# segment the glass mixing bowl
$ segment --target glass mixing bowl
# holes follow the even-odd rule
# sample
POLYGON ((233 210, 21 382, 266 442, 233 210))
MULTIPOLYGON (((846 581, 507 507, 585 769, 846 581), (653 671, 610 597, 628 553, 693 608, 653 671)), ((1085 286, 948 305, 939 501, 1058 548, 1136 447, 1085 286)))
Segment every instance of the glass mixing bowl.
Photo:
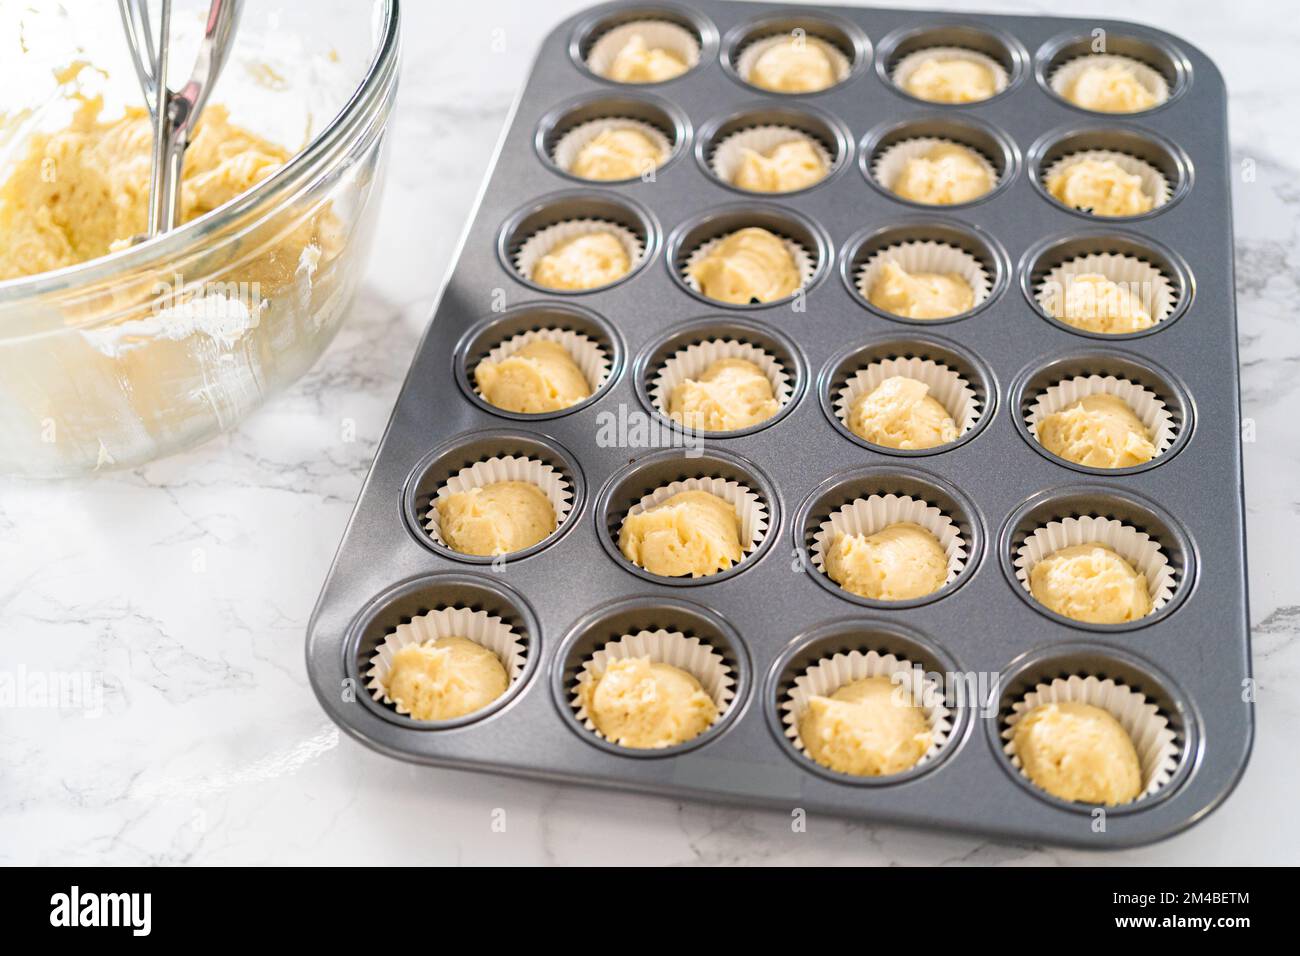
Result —
MULTIPOLYGON (((336 334, 361 279, 371 241, 385 163, 384 134, 397 87, 398 0, 360 0, 327 4, 246 0, 229 59, 208 103, 226 105, 232 122, 296 153, 291 161, 241 196, 169 233, 69 268, 0 282, 0 473, 53 477, 131 466, 195 445, 231 426, 309 368, 336 334)), ((75 104, 73 92, 104 97, 106 116, 144 103, 115 5, 105 0, 0 1, 0 184, 26 155, 30 135, 66 128, 75 104)), ((182 86, 194 62, 208 0, 174 0, 170 86, 182 86)))

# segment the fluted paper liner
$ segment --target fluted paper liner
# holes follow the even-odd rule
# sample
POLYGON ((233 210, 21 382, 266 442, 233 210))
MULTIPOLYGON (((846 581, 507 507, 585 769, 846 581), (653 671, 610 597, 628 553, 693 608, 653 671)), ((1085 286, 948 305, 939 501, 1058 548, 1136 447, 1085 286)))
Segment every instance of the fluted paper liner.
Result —
POLYGON ((1132 409, 1142 423, 1155 447, 1157 457, 1167 451, 1177 437, 1177 426, 1165 403, 1152 391, 1127 379, 1093 374, 1062 380, 1039 393, 1024 418, 1030 433, 1037 441, 1037 428, 1039 423, 1048 416, 1062 410, 1091 395, 1106 394, 1120 398, 1132 409))
MULTIPOLYGON (((493 348, 483 360, 498 363, 517 352, 533 341, 542 340, 556 342, 563 347, 582 373, 593 393, 600 389, 610 376, 611 361, 604 348, 585 334, 561 328, 548 328, 526 331, 513 336, 493 348)), ((482 397, 475 382, 475 391, 482 397)))
POLYGON ((749 149, 765 156, 772 150, 787 142, 806 141, 810 144, 821 159, 825 171, 823 179, 835 169, 835 159, 821 142, 815 137, 802 130, 780 125, 761 125, 740 130, 719 141, 714 147, 709 162, 710 168, 717 177, 724 182, 735 185, 735 179, 744 158, 744 150, 749 149))
POLYGON ((659 48, 675 54, 687 64, 688 72, 699 63, 701 50, 698 39, 690 30, 669 21, 648 19, 629 22, 613 28, 599 38, 592 46, 587 57, 587 67, 597 75, 608 79, 608 72, 618 54, 634 35, 640 35, 649 49, 659 48))
MULTIPOLYGON (((625 117, 610 117, 596 119, 577 125, 564 134, 552 147, 551 156, 556 165, 567 172, 573 173, 573 167, 582 149, 599 135, 607 131, 634 130, 643 134, 655 144, 659 151, 661 158, 654 168, 656 169, 670 158, 674 149, 674 144, 659 128, 649 123, 625 117)), ((587 180, 595 182, 606 182, 611 180, 587 180)), ((639 175, 649 171, 643 169, 639 175)))
POLYGON ((784 407, 790 400, 793 390, 787 371, 774 355, 753 344, 732 339, 712 339, 707 341, 691 345, 677 351, 660 366, 651 383, 649 393, 655 408, 666 417, 670 417, 668 411, 669 401, 675 386, 689 379, 697 379, 715 362, 729 358, 743 359, 755 364, 767 378, 779 407, 784 407))
POLYGON ((990 191, 999 185, 1001 177, 993 163, 979 150, 965 143, 950 139, 935 137, 917 137, 900 141, 881 151, 873 159, 870 166, 872 176, 879 184, 893 193, 894 185, 908 162, 913 159, 923 157, 934 147, 940 145, 951 145, 963 147, 985 168, 991 184, 990 191))
POLYGON ((606 740, 587 713, 579 694, 584 685, 602 676, 611 661, 630 658, 647 657, 653 662, 667 664, 692 674, 718 707, 714 723, 725 715, 735 696, 735 681, 730 668, 714 648, 695 637, 688 637, 682 633, 661 628, 654 631, 642 630, 607 643, 584 661, 571 689, 570 702, 579 720, 589 731, 606 740))
POLYGON ((1016 576, 1026 591, 1030 593, 1029 575, 1039 562, 1066 547, 1091 544, 1104 546, 1118 554, 1146 578, 1151 602, 1151 613, 1157 612, 1172 598, 1176 582, 1176 573, 1159 543, 1145 533, 1118 520, 1095 516, 1065 518, 1045 524, 1026 537, 1017 549, 1014 563, 1016 576))
MULTIPOLYGON (((770 48, 793 38, 789 32, 754 40, 741 50, 736 62, 737 73, 747 83, 755 85, 751 79, 751 72, 759 57, 770 48)), ((835 82, 830 89, 846 80, 852 68, 852 62, 839 47, 829 41, 805 32, 804 42, 817 45, 825 51, 830 61, 835 77, 835 82)), ((764 87, 756 87, 767 92, 782 92, 768 90, 764 87)))
MULTIPOLYGON (((1104 68, 1114 65, 1124 65, 1132 71, 1139 84, 1154 96, 1157 106, 1166 101, 1169 96, 1168 83, 1161 73, 1141 61, 1121 55, 1099 53, 1080 56, 1064 62, 1054 70, 1049 79, 1049 85, 1056 94, 1068 100, 1068 92, 1083 71, 1095 65, 1104 68)), ((1111 115, 1125 115, 1102 111, 1090 111, 1111 115)), ((1146 110, 1133 111, 1139 113, 1146 110)))
POLYGON ((1066 295, 1074 276, 1089 274, 1101 274, 1112 282, 1124 287, 1131 293, 1137 292, 1140 303, 1158 324, 1170 316, 1178 306, 1178 294, 1174 283, 1158 268, 1133 256, 1109 253, 1099 253, 1075 257, 1053 268, 1036 288, 1036 299, 1045 313, 1051 315, 1051 302, 1054 294, 1066 295))
POLYGON ((556 518, 556 532, 562 526, 572 508, 573 492, 568 482, 558 470, 540 460, 519 456, 492 457, 461 469, 438 488, 425 516, 425 528, 436 542, 446 547, 450 547, 442 536, 437 503, 451 495, 499 482, 518 481, 533 484, 543 491, 552 507, 556 518))
MULTIPOLYGON (((532 282, 534 269, 539 259, 567 241, 586 235, 603 232, 612 233, 623 245, 629 260, 628 274, 635 270, 640 263, 644 254, 644 244, 636 234, 618 223, 597 219, 580 219, 561 222, 542 229, 526 238, 514 257, 514 265, 523 278, 532 282)), ((548 292, 560 294, 591 291, 587 290, 553 289, 546 287, 548 292)))
POLYGON ((1014 731, 1019 720, 1034 708, 1043 704, 1072 702, 1092 705, 1109 712, 1120 724, 1134 744, 1142 774, 1143 792, 1135 799, 1139 801, 1154 794, 1171 780, 1177 768, 1180 746, 1166 716, 1141 693, 1111 679, 1075 675, 1065 679, 1057 678, 1048 683, 1038 683, 1035 688, 1014 704, 1001 735, 1004 741, 1004 752, 1013 765, 1028 779, 1014 746, 1014 731))
MULTIPOLYGON (((800 278, 799 290, 809 286, 817 267, 817 259, 798 242, 771 230, 767 230, 780 238, 793 259, 800 278)), ((682 267, 681 274, 687 285, 697 293, 704 294, 697 281, 691 274, 691 269, 706 256, 720 243, 741 229, 736 229, 708 241, 695 248, 689 255, 682 267)))
POLYGON ((959 437, 970 431, 978 421, 983 409, 977 396, 967 381, 955 370, 929 359, 899 357, 873 362, 851 376, 837 394, 834 405, 837 416, 847 429, 849 416, 855 403, 860 397, 873 391, 887 378, 900 376, 920 381, 929 387, 929 396, 935 398, 947 411, 957 425, 959 437))
POLYGON ((719 478, 691 478, 684 480, 671 482, 642 497, 639 502, 630 508, 624 518, 643 512, 684 491, 704 491, 715 495, 732 505, 741 521, 739 537, 742 549, 742 559, 730 567, 737 567, 761 545, 768 532, 768 510, 762 499, 747 487, 737 482, 719 478))
POLYGON ((370 658, 367 687, 375 700, 397 709, 398 713, 407 714, 388 695, 386 690, 392 659, 397 651, 409 645, 429 643, 447 637, 462 637, 491 651, 501 660, 512 686, 522 677, 526 662, 527 647, 518 634, 499 617, 465 607, 455 607, 437 610, 421 615, 398 627, 384 638, 370 658))
POLYGON ((797 677, 781 704, 784 733, 798 751, 807 753, 797 726, 814 696, 829 697, 838 689, 852 682, 869 678, 902 676, 897 685, 924 713, 932 735, 932 744, 914 766, 921 766, 937 755, 945 744, 952 729, 951 714, 945 704, 943 690, 937 682, 916 670, 916 664, 892 654, 880 654, 874 650, 856 650, 821 658, 797 677))
POLYGON ((856 289, 863 299, 869 301, 871 292, 887 263, 892 261, 909 274, 928 273, 946 274, 955 273, 965 280, 973 292, 973 309, 986 301, 992 290, 993 282, 985 268, 975 256, 958 247, 945 243, 927 240, 902 242, 876 252, 860 266, 855 276, 856 289))
POLYGON ((826 575, 824 553, 839 535, 872 535, 895 523, 908 522, 921 526, 933 534, 945 551, 948 563, 948 571, 945 586, 955 580, 964 568, 967 557, 967 546, 955 522, 938 508, 921 499, 891 494, 858 498, 833 512, 822 522, 814 536, 810 557, 817 570, 826 575))
MULTIPOLYGON (((1153 209, 1157 209, 1167 203, 1172 193, 1172 186, 1163 173, 1155 166, 1135 156, 1123 152, 1108 150, 1082 150, 1062 157, 1043 170, 1041 176, 1042 185, 1046 188, 1051 178, 1079 163, 1091 160, 1101 162, 1112 161, 1126 173, 1140 177, 1142 192, 1153 201, 1153 209)), ((1103 219, 1126 218, 1122 216, 1105 216, 1093 213, 1103 219)))
MULTIPOLYGON (((994 97, 1006 89, 1009 79, 1007 72, 1001 63, 989 56, 970 49, 959 47, 933 47, 915 51, 900 59, 891 72, 891 78, 895 85, 907 92, 906 83, 912 74, 925 63, 934 60, 959 60, 977 64, 989 70, 994 80, 994 97)), ((969 106, 985 100, 971 101, 969 106)))

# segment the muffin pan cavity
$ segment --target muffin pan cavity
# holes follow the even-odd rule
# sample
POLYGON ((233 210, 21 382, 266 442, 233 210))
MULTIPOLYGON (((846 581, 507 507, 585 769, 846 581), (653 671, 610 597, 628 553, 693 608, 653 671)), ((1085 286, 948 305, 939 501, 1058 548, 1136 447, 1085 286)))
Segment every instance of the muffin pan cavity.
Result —
POLYGON ((1168 40, 1103 29, 1099 36, 1095 29, 1086 33, 1060 35, 1046 42, 1035 55, 1035 74, 1040 86, 1060 103, 1093 116, 1099 113, 1075 105, 1066 98, 1071 71, 1091 58, 1108 63, 1122 63, 1132 69, 1141 84, 1158 99, 1156 105, 1148 109, 1130 113, 1100 115, 1130 116, 1137 117, 1167 106, 1185 93, 1191 81, 1191 67, 1186 57, 1168 40))
POLYGON ((625 6, 612 12, 585 15, 573 31, 569 46, 570 57, 578 68, 596 78, 621 86, 659 86, 659 83, 621 83, 606 77, 609 65, 628 42, 639 36, 647 47, 666 50, 684 62, 689 73, 716 56, 717 31, 709 20, 694 10, 684 6, 664 4, 625 6))
MULTIPOLYGON (((904 28, 882 38, 876 51, 875 66, 880 79, 903 96, 914 102, 940 106, 968 106, 974 103, 943 104, 915 97, 902 86, 908 75, 930 56, 971 60, 989 68, 995 79, 995 96, 1000 96, 1020 83, 1026 71, 1028 54, 1015 38, 1001 31, 964 23, 953 22, 934 26, 904 28)), ((988 102, 991 97, 975 102, 988 102)))
POLYGON ((1030 181, 1046 200, 1086 219, 1111 221, 1149 218, 1167 210, 1191 188, 1191 167, 1183 151, 1171 142, 1155 133, 1116 125, 1105 125, 1052 132, 1030 147, 1027 164, 1030 181), (1129 216, 1098 216, 1087 210, 1067 205, 1051 193, 1048 185, 1051 175, 1068 170, 1070 165, 1086 159, 1114 162, 1127 174, 1140 177, 1143 193, 1152 200, 1152 208, 1146 212, 1129 216))
POLYGON ((686 149, 690 138, 690 121, 680 109, 665 100, 646 95, 611 95, 585 96, 556 108, 544 117, 538 127, 536 145, 539 156, 558 173, 581 182, 620 182, 651 181, 686 149), (575 173, 572 168, 574 159, 584 146, 605 130, 620 131, 627 129, 639 132, 661 150, 662 158, 657 165, 640 170, 636 175, 620 179, 590 180, 575 173))
POLYGON ((706 173, 726 188, 749 195, 756 194, 733 183, 738 158, 745 146, 765 154, 778 144, 803 138, 810 142, 826 168, 826 176, 818 182, 803 189, 777 193, 757 193, 780 198, 815 188, 828 180, 848 164, 853 145, 851 132, 842 123, 830 115, 807 106, 774 105, 764 102, 747 107, 708 122, 701 127, 696 146, 697 161, 706 173))
POLYGON ((926 117, 886 122, 870 130, 863 139, 859 152, 861 171, 871 185, 893 201, 915 208, 932 211, 971 206, 985 202, 1004 191, 1014 179, 1019 169, 1020 153, 1015 143, 1003 132, 988 123, 965 116, 959 118, 951 114, 936 114, 926 117), (953 144, 971 151, 977 160, 985 165, 993 184, 988 191, 969 201, 947 205, 935 205, 918 202, 898 195, 893 188, 907 160, 926 153, 930 149, 941 144, 953 144))
POLYGON ((871 56, 870 43, 866 34, 851 22, 816 14, 769 17, 740 25, 726 34, 722 41, 723 67, 742 85, 762 92, 788 96, 815 95, 844 86, 852 81, 865 67, 871 56), (833 84, 826 89, 790 93, 764 88, 754 83, 752 71, 757 61, 770 46, 787 41, 798 45, 821 45, 826 52, 835 78, 833 84))

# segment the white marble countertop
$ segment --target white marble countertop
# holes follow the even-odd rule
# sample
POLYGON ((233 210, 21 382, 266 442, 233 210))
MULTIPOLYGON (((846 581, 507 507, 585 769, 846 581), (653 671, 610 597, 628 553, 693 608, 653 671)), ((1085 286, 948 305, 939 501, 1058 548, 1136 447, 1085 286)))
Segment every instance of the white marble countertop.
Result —
POLYGON ((1258 727, 1252 764, 1225 806, 1188 833, 1152 847, 1103 855, 819 819, 794 835, 788 816, 409 766, 378 755, 342 736, 317 707, 303 668, 305 625, 517 87, 542 36, 582 0, 492 0, 466 5, 405 4, 403 85, 392 131, 392 163, 370 275, 344 330, 314 370, 233 432, 193 452, 140 469, 65 484, 0 481, 0 670, 84 672, 102 677, 103 716, 36 708, 0 708, 0 863, 884 863, 907 864, 1300 862, 1300 822, 1291 805, 1300 782, 1293 742, 1300 729, 1300 590, 1290 550, 1300 535, 1300 451, 1288 402, 1300 399, 1300 336, 1293 313, 1300 293, 1300 137, 1293 117, 1300 94, 1300 25, 1280 0, 1126 2, 1122 0, 944 3, 1002 12, 1074 13, 1144 20, 1182 35, 1216 59, 1230 85, 1234 161, 1254 163, 1255 178, 1234 183, 1244 403, 1258 437, 1245 448, 1258 727), (456 41, 441 39, 435 11, 455 18, 456 41), (356 422, 357 441, 340 441, 342 420, 356 422), (494 808, 508 812, 505 833, 492 829, 494 808))

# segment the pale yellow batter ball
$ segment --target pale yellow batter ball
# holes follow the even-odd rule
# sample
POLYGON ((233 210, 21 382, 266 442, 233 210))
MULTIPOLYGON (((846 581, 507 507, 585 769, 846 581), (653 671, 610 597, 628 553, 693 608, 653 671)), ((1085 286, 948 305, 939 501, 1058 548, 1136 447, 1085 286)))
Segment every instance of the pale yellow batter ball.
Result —
POLYGON ((1012 739, 1013 749, 1029 779, 1042 789, 1061 799, 1097 805, 1117 805, 1134 801, 1142 792, 1142 774, 1139 760, 1132 740, 1114 716, 1102 708, 1079 702, 1041 704, 1025 714, 1016 723, 1012 739))
POLYGON ((1126 402, 1118 396, 1100 393, 1087 396, 1063 409, 1043 417, 1037 424, 1036 434, 1040 443, 1053 454, 1080 465, 1101 468, 1122 468, 1143 464, 1155 457, 1156 449, 1145 426, 1126 402))
POLYGON ((770 91, 788 93, 806 93, 824 90, 838 83, 835 58, 824 42, 812 37, 787 37, 767 47, 754 61, 746 78, 751 84, 770 91))
POLYGON ((950 205, 971 202, 991 191, 996 182, 987 165, 971 148, 952 143, 937 143, 923 155, 907 160, 890 188, 897 196, 928 205, 950 205))
POLYGON ((755 192, 782 193, 806 188, 824 179, 828 171, 821 153, 808 139, 794 139, 779 144, 764 153, 748 148, 743 148, 741 161, 733 174, 732 185, 755 192))
POLYGON ((691 576, 698 577, 725 571, 743 558, 740 540, 740 520, 734 507, 727 501, 707 491, 690 490, 677 493, 654 507, 626 517, 619 534, 619 549, 628 560, 654 574, 667 577, 691 576))
POLYGON ((507 690, 508 678, 502 662, 492 651, 462 637, 448 636, 429 643, 407 645, 394 654, 384 689, 399 711, 419 720, 450 720, 480 710, 502 695, 507 690))
POLYGON ((1100 544, 1084 544, 1064 548, 1053 553, 1034 565, 1029 574, 1030 592, 1034 599, 1056 613, 1078 621, 1099 624, 1118 624, 1138 620, 1151 612, 1151 601, 1146 578, 1118 553, 1100 544))
POLYGON ((690 65, 677 52, 657 47, 650 47, 640 34, 634 34, 615 56, 606 73, 606 78, 617 82, 642 84, 666 81, 685 73, 690 65))
POLYGON ((883 676, 856 680, 842 686, 829 696, 812 696, 798 724, 799 738, 809 756, 817 763, 839 772, 856 776, 879 776, 901 773, 916 765, 933 744, 933 736, 924 712, 907 697, 906 690, 883 676))
POLYGON ((997 92, 995 76, 987 65, 969 59, 937 56, 926 60, 909 73, 902 87, 912 95, 930 102, 950 104, 972 103, 988 99, 997 92))
POLYGON ((824 563, 828 576, 847 591, 865 598, 886 601, 912 600, 932 593, 945 586, 948 574, 948 562, 944 549, 933 533, 912 522, 897 522, 871 535, 841 534, 836 537, 824 554, 824 563))
POLYGON ((580 683, 579 698, 592 722, 605 738, 622 746, 641 749, 663 748, 689 741, 705 731, 718 717, 718 707, 694 675, 682 669, 644 657, 612 660, 601 675, 580 683))
POLYGON ((883 381, 873 390, 860 396, 850 407, 846 424, 853 433, 871 443, 897 449, 908 450, 936 447, 956 440, 958 436, 957 424, 944 406, 929 394, 929 386, 920 381, 902 376, 891 376, 883 381))
POLYGON ((784 240, 761 227, 748 227, 729 234, 689 267, 689 274, 704 295, 719 301, 735 304, 761 303, 774 301, 793 294, 801 285, 800 271, 793 255, 784 240))
POLYGON ((1108 65, 1094 65, 1084 68, 1065 92, 1066 99, 1083 108, 1099 112, 1116 113, 1129 113, 1149 109, 1159 104, 1157 97, 1142 84, 1129 66, 1121 63, 1113 63, 1108 65))
POLYGON ((616 234, 606 231, 597 231, 566 239, 538 258, 533 268, 531 277, 538 285, 557 290, 577 291, 602 287, 618 280, 630 271, 632 264, 626 245, 616 234))
POLYGON ((589 397, 592 393, 591 386, 564 346, 557 342, 541 339, 532 341, 499 362, 484 360, 475 367, 475 381, 481 395, 488 403, 508 411, 525 414, 538 414, 567 408, 589 397))
POLYGON ((545 539, 557 528, 556 513, 547 495, 534 483, 522 481, 501 481, 440 497, 436 501, 440 532, 445 543, 456 552, 479 556, 495 556, 521 551, 545 539))
POLYGON ((755 363, 740 358, 725 358, 711 363, 696 379, 685 379, 674 386, 669 397, 668 408, 669 417, 693 429, 708 431, 732 431, 749 427, 772 417, 779 409, 770 380, 755 363))
POLYGON ((1067 277, 1064 290, 1054 287, 1047 297, 1046 308, 1052 316, 1072 326, 1089 331, 1107 334, 1124 334, 1143 330, 1155 324, 1155 320, 1143 305, 1139 294, 1127 285, 1121 285, 1100 274, 1084 273, 1067 277))
POLYGON ((909 273, 893 260, 886 262, 870 290, 869 301, 878 308, 898 316, 915 319, 942 319, 962 314, 974 307, 974 292, 964 277, 955 273, 909 273))
POLYGON ((1070 164, 1048 178, 1046 185, 1050 194, 1069 207, 1089 212, 1093 215, 1108 217, 1139 215, 1153 209, 1154 200, 1144 192, 1141 176, 1127 172, 1113 160, 1084 159, 1070 164))
POLYGON ((602 131, 582 146, 574 158, 570 172, 577 176, 594 181, 612 181, 636 178, 654 170, 663 162, 664 156, 660 145, 643 131, 632 128, 610 128, 602 131))

